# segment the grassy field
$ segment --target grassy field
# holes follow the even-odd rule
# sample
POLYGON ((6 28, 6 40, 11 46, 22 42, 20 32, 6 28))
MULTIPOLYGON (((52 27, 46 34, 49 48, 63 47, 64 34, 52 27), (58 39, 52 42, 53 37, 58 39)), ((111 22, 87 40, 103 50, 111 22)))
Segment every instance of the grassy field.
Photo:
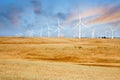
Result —
POLYGON ((120 39, 82 39, 62 38, 29 38, 9 37, 1 37, 0 40, 0 80, 96 80, 97 77, 97 80, 119 80, 120 78, 120 39))

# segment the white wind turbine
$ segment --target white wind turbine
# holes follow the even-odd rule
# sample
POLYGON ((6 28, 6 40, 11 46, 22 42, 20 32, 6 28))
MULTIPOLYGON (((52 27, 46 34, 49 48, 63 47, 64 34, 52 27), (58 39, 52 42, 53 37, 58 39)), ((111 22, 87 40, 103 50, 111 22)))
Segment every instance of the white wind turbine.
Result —
POLYGON ((29 37, 33 37, 34 35, 33 36, 34 32, 33 30, 29 30, 26 32, 29 37))
POLYGON ((42 27, 40 27, 40 30, 39 30, 37 35, 39 35, 37 36, 42 38, 43 36, 43 31, 42 27))
POLYGON ((49 25, 48 24, 47 22, 47 37, 50 37, 50 30, 51 30, 49 25))
POLYGON ((79 39, 82 38, 82 26, 86 27, 87 26, 83 24, 80 16, 79 15, 79 20, 78 24, 75 25, 75 27, 78 27, 78 37, 79 39))
POLYGON ((54 30, 50 27, 48 23, 46 24, 47 26, 47 37, 51 37, 51 33, 52 35, 51 31, 54 30))
POLYGON ((23 34, 21 33, 17 33, 16 36, 19 37, 23 36, 23 34))
POLYGON ((41 26, 40 31, 40 37, 42 37, 42 34, 43 30, 41 26))
POLYGON ((33 37, 35 33, 36 32, 32 30, 32 27, 35 26, 34 22, 29 22, 29 20, 27 19, 23 19, 23 25, 25 28, 24 34, 23 32, 22 35, 28 37, 26 36, 33 37))
POLYGON ((60 26, 61 28, 60 21, 58 18, 58 25, 57 29, 58 37, 62 36, 61 35, 61 33, 60 26))
POLYGON ((29 37, 33 37, 35 32, 32 30, 32 27, 35 25, 31 24, 28 24, 29 30, 26 31, 26 32, 29 37))
POLYGON ((105 37, 108 38, 109 37, 108 33, 110 32, 106 31, 105 32, 105 37))
POLYGON ((114 39, 114 35, 115 29, 112 27, 110 27, 111 33, 111 38, 114 39))
POLYGON ((57 27, 57 36, 58 38, 65 35, 61 34, 61 29, 62 27, 60 23, 60 20, 58 18, 57 27))
MULTIPOLYGON (((36 21, 35 22, 36 22, 36 25, 39 27, 40 30, 39 30, 39 33, 38 33, 39 37, 43 37, 43 26, 47 25, 47 27, 49 26, 48 24, 42 23, 37 19, 37 16, 36 16, 36 21)), ((48 28, 47 28, 48 29, 48 28)), ((47 33, 48 33, 48 32, 47 33)))
POLYGON ((92 32, 92 38, 95 38, 95 29, 93 29, 92 32))
POLYGON ((40 30, 38 34, 40 38, 41 37, 43 36, 43 25, 45 25, 38 22, 39 23, 38 26, 40 30))

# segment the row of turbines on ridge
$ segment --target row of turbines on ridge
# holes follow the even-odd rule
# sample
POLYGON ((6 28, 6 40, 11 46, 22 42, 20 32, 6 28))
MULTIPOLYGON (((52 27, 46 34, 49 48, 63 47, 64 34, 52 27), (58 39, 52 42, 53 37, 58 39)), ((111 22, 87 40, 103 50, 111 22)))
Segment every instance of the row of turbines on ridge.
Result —
MULTIPOLYGON (((77 38, 79 38, 79 39, 83 37, 82 34, 82 27, 86 27, 87 29, 87 26, 82 22, 82 18, 80 16, 79 18, 79 22, 76 24, 75 24, 74 28, 77 28, 78 32, 77 33, 77 38)), ((64 27, 61 26, 60 19, 58 19, 57 22, 57 30, 54 32, 57 32, 57 36, 58 38, 63 37, 62 35, 64 34, 61 33, 61 29, 64 27)), ((51 37, 51 30, 52 30, 48 23, 46 24, 47 26, 47 37, 51 37)), ((110 26, 111 36, 112 40, 114 38, 114 34, 115 30, 111 27, 110 26)), ((33 35, 35 32, 31 30, 31 27, 29 31, 28 29, 28 32, 30 36, 31 37, 35 37, 33 35)), ((96 32, 94 28, 91 33, 91 38, 95 38, 95 32, 96 32)), ((41 27, 40 31, 39 35, 40 33, 39 37, 43 37, 43 30, 41 27)), ((15 35, 18 36, 20 37, 25 35, 21 34, 23 33, 18 33, 18 34, 15 35)), ((107 31, 105 31, 105 35, 107 35, 107 31)), ((33 25, 29 26, 32 27, 32 26, 33 25)), ((72 36, 75 37, 75 35, 72 36)), ((85 33, 84 36, 85 38, 85 33)))

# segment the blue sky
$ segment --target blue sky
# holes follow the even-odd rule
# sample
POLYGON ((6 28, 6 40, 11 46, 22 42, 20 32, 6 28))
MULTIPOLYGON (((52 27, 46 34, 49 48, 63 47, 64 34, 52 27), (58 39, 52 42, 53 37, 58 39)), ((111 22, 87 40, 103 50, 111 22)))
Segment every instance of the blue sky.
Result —
POLYGON ((81 26, 82 30, 81 35, 83 37, 91 37, 94 30, 94 36, 96 37, 100 37, 104 36, 111 37, 112 30, 114 33, 114 37, 120 37, 120 0, 0 0, 0 36, 40 36, 47 37, 48 35, 48 31, 49 31, 49 36, 52 37, 57 37, 58 33, 57 34, 58 24, 58 19, 60 23, 60 29, 61 37, 78 37, 78 30, 79 26, 81 26), (77 25, 79 23, 80 17, 83 25, 77 25), (49 30, 48 30, 48 26, 49 26, 49 30))

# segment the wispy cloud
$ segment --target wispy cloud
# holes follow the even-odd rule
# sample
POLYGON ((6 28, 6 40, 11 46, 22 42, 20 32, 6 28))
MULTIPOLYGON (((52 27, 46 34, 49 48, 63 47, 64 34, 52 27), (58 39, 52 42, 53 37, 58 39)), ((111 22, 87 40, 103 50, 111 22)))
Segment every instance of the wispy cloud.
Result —
POLYGON ((79 15, 81 18, 84 18, 88 20, 84 22, 88 25, 103 24, 114 22, 120 20, 120 6, 118 5, 106 5, 108 6, 103 6, 94 8, 87 10, 84 11, 80 13, 76 12, 72 12, 72 13, 69 17, 65 22, 64 24, 70 24, 74 21, 79 19, 79 15), (93 19, 89 18, 91 17, 95 17, 93 19))
POLYGON ((29 10, 34 10, 35 15, 36 14, 40 14, 40 9, 37 9, 41 6, 39 5, 38 5, 37 1, 40 1, 38 0, 33 0, 33 2, 31 2, 30 4, 30 1, 28 1, 20 2, 18 6, 17 0, 15 3, 12 3, 12 2, 6 5, 4 5, 0 6, 0 16, 1 20, 0 18, 0 23, 4 25, 5 24, 9 25, 10 26, 14 26, 12 25, 17 26, 19 26, 20 20, 21 22, 21 17, 25 17, 24 16, 23 14, 29 10), (31 3, 32 3, 32 7, 31 4, 31 3))
POLYGON ((1 9, 0 15, 3 20, 1 22, 4 24, 8 23, 13 24, 15 25, 19 23, 20 17, 20 11, 21 13, 20 9, 13 5, 9 5, 9 7, 1 9))
POLYGON ((21 13, 20 9, 17 8, 17 7, 13 7, 12 6, 11 11, 9 14, 10 19, 11 23, 15 24, 13 25, 18 25, 20 20, 20 13, 21 13))
MULTIPOLYGON (((76 9, 74 13, 74 10, 69 17, 65 22, 64 24, 69 24, 74 21, 79 19, 79 17, 84 18, 85 18, 97 15, 102 14, 102 12, 104 9, 103 5, 102 7, 96 8, 92 9, 94 8, 87 10, 86 10, 82 12, 78 13, 80 12, 76 12, 76 9)), ((79 10, 79 9, 78 8, 78 10, 79 10)))
POLYGON ((113 5, 111 6, 107 6, 107 8, 105 7, 103 11, 102 10, 103 14, 96 18, 88 21, 87 24, 104 24, 114 22, 120 20, 120 6, 117 6, 113 5))

